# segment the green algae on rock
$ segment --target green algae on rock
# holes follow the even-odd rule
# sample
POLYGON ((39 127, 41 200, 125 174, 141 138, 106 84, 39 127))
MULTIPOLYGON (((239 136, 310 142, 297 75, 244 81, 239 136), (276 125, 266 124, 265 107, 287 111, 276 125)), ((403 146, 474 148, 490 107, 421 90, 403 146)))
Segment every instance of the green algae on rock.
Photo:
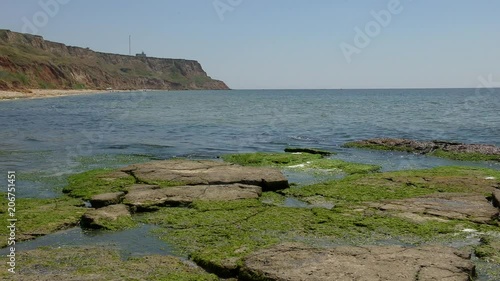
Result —
POLYGON ((476 256, 487 261, 496 262, 494 263, 500 264, 500 233, 496 233, 496 235, 487 234, 483 234, 480 240, 481 244, 475 247, 475 252, 476 256))
MULTIPOLYGON (((81 216, 85 211, 84 203, 81 200, 65 196, 54 199, 44 199, 22 198, 16 199, 16 237, 17 241, 29 240, 61 230, 76 226, 78 225, 81 216)), ((0 228, 7 229, 8 221, 7 223, 8 214, 5 209, 0 212, 0 228)), ((2 196, 0 200, 4 206, 7 206, 6 196, 2 196)), ((0 241, 0 246, 6 246, 7 239, 0 241)))
POLYGON ((110 170, 111 169, 97 169, 70 176, 68 179, 68 185, 63 190, 63 192, 73 197, 81 198, 89 201, 93 196, 106 193, 123 192, 126 187, 132 185, 136 182, 135 178, 123 172, 110 170))
MULTIPOLYGON (((178 191, 185 195, 184 187, 165 187, 143 184, 150 181, 180 179, 205 184, 198 187, 214 186, 209 183, 228 179, 224 173, 226 167, 244 168, 233 164, 210 161, 175 160, 133 165, 115 172, 97 173, 97 180, 89 179, 99 186, 91 191, 124 192, 125 196, 136 193, 147 194, 146 199, 161 199, 159 205, 145 213, 135 214, 133 222, 151 223, 160 227, 154 231, 163 240, 177 246, 178 251, 187 255, 199 265, 221 277, 236 277, 240 275, 246 258, 257 251, 285 242, 299 242, 318 247, 341 245, 374 245, 387 243, 418 246, 423 243, 448 243, 452 241, 462 241, 468 235, 463 229, 475 229, 480 233, 499 232, 498 224, 488 219, 496 210, 486 201, 500 184, 500 171, 481 168, 453 167, 442 167, 430 169, 377 173, 353 174, 340 179, 312 185, 260 192, 254 196, 228 201, 214 199, 204 200, 203 196, 192 196, 181 205, 165 205, 162 200, 178 191), (448 205, 456 205, 462 201, 466 203, 475 202, 488 209, 489 214, 477 216, 460 215, 462 211, 455 209, 446 211, 458 213, 448 216, 435 212, 434 205, 440 212, 448 205), (285 207, 288 195, 306 202, 317 203, 303 208, 285 207), (412 212, 397 207, 408 203, 405 199, 427 204, 423 210, 409 206, 412 212), (207 174, 206 168, 214 164, 220 172, 207 174), (324 203, 330 204, 329 208, 320 207, 324 203), (433 204, 428 205, 425 200, 431 200, 433 204)), ((248 165, 282 167, 310 162, 320 167, 325 167, 324 160, 332 166, 332 159, 326 159, 314 154, 257 153, 226 156, 248 165)), ((483 243, 483 248, 477 247, 476 252, 486 259, 492 255, 492 243, 483 243)), ((251 169, 252 180, 256 175, 253 167, 246 167, 251 169)), ((474 206, 464 209, 477 211, 474 206)), ((191 184, 188 189, 199 188, 191 184)), ((122 202, 130 205, 130 201, 122 202)))
POLYGON ((222 158, 224 161, 246 166, 265 166, 298 169, 313 170, 328 172, 354 174, 362 174, 376 172, 380 169, 380 166, 357 163, 346 162, 341 160, 325 158, 320 154, 300 153, 260 153, 232 154, 223 155, 222 158))
POLYGON ((500 178, 500 171, 481 168, 457 167, 439 167, 431 169, 376 173, 365 175, 354 175, 348 176, 342 179, 312 185, 299 188, 292 188, 284 191, 285 194, 299 197, 322 196, 333 199, 340 202, 358 202, 377 201, 387 199, 399 199, 408 198, 436 193, 450 192, 455 193, 479 193, 489 197, 499 183, 499 180, 490 180, 489 178, 500 178))
MULTIPOLYGON (((256 199, 227 202, 195 202, 188 208, 165 208, 153 213, 146 213, 139 216, 138 221, 159 225, 160 229, 155 231, 162 239, 176 245, 202 267, 223 277, 234 277, 238 272, 244 258, 251 253, 283 242, 294 242, 299 241, 317 245, 344 243, 363 244, 372 244, 379 240, 388 240, 392 239, 415 244, 442 239, 458 239, 457 234, 464 228, 477 227, 474 223, 464 220, 453 220, 441 221, 433 220, 416 223, 407 219, 389 215, 369 207, 362 210, 352 207, 336 207, 331 210, 320 208, 290 208, 265 204, 256 199)), ((484 225, 478 227, 485 230, 496 229, 492 226, 484 225)))
POLYGON ((215 281, 220 279, 216 276, 208 273, 179 258, 168 256, 152 256, 134 257, 122 260, 117 250, 103 247, 61 247, 55 248, 45 247, 34 250, 16 253, 20 262, 16 269, 16 275, 3 270, 0 274, 0 280, 44 281, 63 280, 143 280, 179 281, 215 281))
POLYGON ((102 208, 96 209, 90 209, 82 216, 81 221, 81 226, 85 228, 103 229, 116 231, 134 227, 138 224, 133 220, 128 208, 122 204, 118 204, 116 205, 110 205, 102 208))
POLYGON ((492 145, 476 144, 466 144, 454 142, 440 141, 419 141, 404 139, 378 138, 345 143, 343 147, 395 151, 401 151, 452 159, 454 160, 469 161, 500 161, 500 148, 492 145))
POLYGON ((301 148, 289 147, 284 149, 284 151, 290 153, 299 153, 318 154, 324 156, 329 156, 335 153, 328 151, 320 149, 312 148, 301 148))

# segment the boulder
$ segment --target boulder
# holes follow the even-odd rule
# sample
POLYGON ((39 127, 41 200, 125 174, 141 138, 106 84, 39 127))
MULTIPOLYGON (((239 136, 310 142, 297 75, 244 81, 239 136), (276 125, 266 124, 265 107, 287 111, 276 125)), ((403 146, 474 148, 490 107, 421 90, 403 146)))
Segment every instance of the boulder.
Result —
POLYGON ((373 139, 362 140, 345 143, 344 147, 371 148, 376 149, 391 150, 412 152, 420 154, 431 154, 437 150, 441 150, 448 153, 463 154, 475 154, 475 158, 481 159, 478 155, 488 156, 482 160, 489 160, 500 161, 500 148, 494 145, 482 144, 468 144, 456 142, 435 140, 431 141, 418 141, 409 139, 389 138, 375 138, 373 139))
POLYGON ((155 183, 168 182, 180 185, 213 185, 236 184, 234 183, 260 186, 265 191, 274 191, 284 189, 289 187, 288 181, 280 170, 272 168, 252 167, 246 167, 238 165, 221 162, 204 160, 199 161, 187 160, 167 160, 131 165, 120 170, 133 176, 140 181, 146 183, 155 183))
POLYGON ((498 208, 500 208, 500 190, 498 189, 497 189, 493 191, 492 196, 492 201, 494 206, 498 208))
POLYGON ((110 229, 114 229, 115 227, 113 223, 119 220, 127 221, 132 220, 131 215, 126 205, 120 204, 118 205, 112 205, 108 206, 98 209, 90 209, 83 215, 81 219, 81 223, 82 227, 100 229, 98 228, 110 229), (112 225, 112 227, 109 226, 112 225))
POLYGON ((411 213, 415 215, 424 216, 438 217, 446 219, 455 219, 468 220, 479 223, 489 223, 498 215, 498 209, 494 208, 484 196, 471 194, 446 193, 434 194, 413 198, 398 200, 389 200, 381 202, 368 203, 369 206, 377 208, 383 211, 398 211, 406 213, 411 213))
POLYGON ((258 186, 239 184, 229 184, 225 185, 204 185, 186 186, 172 187, 160 189, 137 189, 129 192, 124 198, 124 203, 131 206, 136 211, 154 210, 158 207, 167 206, 171 206, 188 205, 195 200, 216 201, 228 201, 244 199, 254 199, 259 197, 262 192, 262 188, 258 186))
POLYGON ((90 200, 90 202, 93 208, 101 208, 106 206, 111 205, 117 204, 121 202, 121 200, 125 194, 124 192, 116 192, 114 193, 109 193, 101 194, 93 196, 90 200))
POLYGON ((296 244, 277 245, 272 248, 259 251, 245 258, 240 274, 240 280, 275 280, 300 281, 304 280, 319 281, 349 281, 353 280, 364 281, 405 281, 428 280, 468 281, 470 276, 474 276, 475 272, 474 264, 470 260, 470 255, 451 248, 439 246, 430 246, 414 248, 407 248, 395 246, 340 247, 328 249, 318 249, 296 244))

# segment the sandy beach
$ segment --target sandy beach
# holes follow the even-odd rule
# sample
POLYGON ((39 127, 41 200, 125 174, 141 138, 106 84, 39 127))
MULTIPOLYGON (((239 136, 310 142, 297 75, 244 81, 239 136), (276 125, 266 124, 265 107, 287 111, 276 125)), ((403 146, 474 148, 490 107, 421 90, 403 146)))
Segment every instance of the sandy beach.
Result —
POLYGON ((76 90, 42 89, 32 89, 26 92, 8 91, 0 91, 0 100, 24 99, 45 98, 57 97, 73 95, 88 94, 108 93, 112 91, 100 90, 76 90))

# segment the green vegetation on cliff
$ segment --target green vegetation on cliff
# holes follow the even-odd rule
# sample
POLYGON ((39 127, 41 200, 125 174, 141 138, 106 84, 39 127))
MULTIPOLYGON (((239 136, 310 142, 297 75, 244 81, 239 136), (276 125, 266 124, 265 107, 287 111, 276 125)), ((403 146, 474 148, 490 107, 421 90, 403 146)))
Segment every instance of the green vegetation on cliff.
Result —
POLYGON ((128 56, 95 52, 87 48, 74 47, 44 40, 41 36, 18 33, 0 29, 0 90, 18 90, 34 88, 51 89, 103 89, 110 88, 123 90, 134 89, 163 89, 174 90, 197 89, 228 89, 224 82, 211 79, 202 68, 198 62, 191 60, 128 56))

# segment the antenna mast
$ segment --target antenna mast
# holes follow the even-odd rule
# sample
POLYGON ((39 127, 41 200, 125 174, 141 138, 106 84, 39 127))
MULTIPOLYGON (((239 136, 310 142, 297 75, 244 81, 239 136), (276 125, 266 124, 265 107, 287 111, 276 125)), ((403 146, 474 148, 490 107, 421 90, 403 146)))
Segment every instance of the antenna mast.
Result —
POLYGON ((129 35, 129 55, 131 55, 131 35, 129 35))

